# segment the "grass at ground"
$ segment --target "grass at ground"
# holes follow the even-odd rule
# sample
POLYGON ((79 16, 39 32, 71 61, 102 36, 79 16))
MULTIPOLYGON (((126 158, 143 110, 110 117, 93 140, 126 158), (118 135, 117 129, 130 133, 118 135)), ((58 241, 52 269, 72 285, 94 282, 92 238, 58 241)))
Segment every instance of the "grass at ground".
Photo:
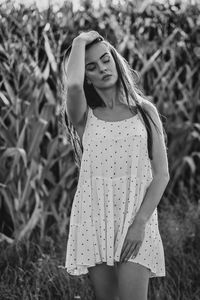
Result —
MULTIPOLYGON (((86 300, 95 300, 93 289, 88 275, 84 275, 79 277, 69 276, 63 266, 65 258, 67 234, 61 237, 54 232, 53 237, 47 236, 40 242, 34 238, 28 241, 23 241, 10 246, 3 241, 0 245, 0 300, 65 300, 71 300, 75 299, 86 300)), ((169 206, 160 212, 160 229, 165 251, 167 276, 163 278, 154 278, 150 280, 149 293, 149 300, 200 300, 200 288, 198 284, 200 275, 199 264, 200 266, 199 241, 199 226, 194 214, 195 213, 190 211, 191 216, 186 219, 181 218, 174 212, 181 207, 173 206, 174 210, 169 206)))

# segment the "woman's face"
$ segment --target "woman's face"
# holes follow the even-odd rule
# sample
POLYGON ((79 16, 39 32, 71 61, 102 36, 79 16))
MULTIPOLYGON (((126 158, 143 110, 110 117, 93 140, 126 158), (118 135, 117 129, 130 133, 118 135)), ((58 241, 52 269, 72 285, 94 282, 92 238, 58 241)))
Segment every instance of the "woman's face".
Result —
POLYGON ((85 59, 85 75, 88 83, 90 84, 92 83, 94 87, 101 89, 109 88, 115 85, 117 81, 118 77, 118 75, 114 59, 107 47, 103 42, 99 42, 99 43, 93 45, 88 49, 86 50, 85 59))

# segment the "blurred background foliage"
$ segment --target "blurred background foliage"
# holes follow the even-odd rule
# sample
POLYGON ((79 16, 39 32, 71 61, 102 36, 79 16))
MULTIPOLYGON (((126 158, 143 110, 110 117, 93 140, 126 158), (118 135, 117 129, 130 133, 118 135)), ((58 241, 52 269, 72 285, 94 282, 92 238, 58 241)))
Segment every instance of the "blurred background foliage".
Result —
POLYGON ((72 3, 67 1, 55 12, 52 7, 42 12, 34 6, 28 8, 22 5, 16 10, 10 1, 0 7, 0 197, 0 300, 12 299, 76 299, 80 295, 81 299, 93 299, 93 292, 87 276, 74 279, 68 276, 63 268, 65 255, 71 206, 78 179, 78 171, 71 146, 64 142, 59 127, 62 94, 60 88, 60 71, 63 54, 66 48, 80 31, 95 29, 112 43, 140 75, 139 86, 154 102, 163 117, 163 121, 168 137, 168 153, 171 178, 159 207, 160 228, 166 255, 167 279, 154 279, 150 285, 149 299, 160 300, 200 300, 199 274, 200 247, 200 98, 200 8, 198 4, 190 4, 182 6, 180 1, 175 4, 143 1, 139 2, 128 1, 124 4, 115 5, 111 0, 96 10, 88 0, 81 0, 81 10, 74 11, 72 3), (87 282, 88 289, 84 289, 87 282))

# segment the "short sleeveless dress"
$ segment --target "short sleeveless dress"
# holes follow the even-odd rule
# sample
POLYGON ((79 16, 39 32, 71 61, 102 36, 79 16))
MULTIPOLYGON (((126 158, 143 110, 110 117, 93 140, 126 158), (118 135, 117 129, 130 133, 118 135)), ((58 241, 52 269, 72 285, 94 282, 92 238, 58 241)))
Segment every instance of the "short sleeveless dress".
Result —
MULTIPOLYGON (((128 228, 133 221, 136 214, 143 200, 146 191, 152 180, 152 172, 147 147, 147 133, 145 125, 138 114, 124 120, 111 122, 102 120, 98 118, 94 115, 93 110, 89 107, 87 119, 82 141, 83 147, 83 152, 77 188, 74 198, 71 211, 69 233, 67 243, 66 259, 65 268, 70 275, 80 275, 88 273, 88 268, 105 261, 109 266, 113 266, 115 262, 120 261, 120 256, 123 244, 128 228)), ((150 269, 150 277, 165 276, 165 263, 163 246, 158 227, 157 212, 156 208, 146 225, 144 240, 136 257, 128 260, 142 265, 150 269)))

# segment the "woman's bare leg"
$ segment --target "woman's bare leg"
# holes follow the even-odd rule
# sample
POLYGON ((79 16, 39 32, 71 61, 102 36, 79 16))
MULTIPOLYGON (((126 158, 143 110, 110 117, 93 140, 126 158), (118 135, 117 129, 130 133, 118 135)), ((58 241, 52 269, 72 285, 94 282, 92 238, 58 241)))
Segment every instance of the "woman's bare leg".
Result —
POLYGON ((117 275, 115 266, 109 266, 104 262, 105 263, 97 264, 96 266, 88 268, 89 274, 94 290, 96 296, 96 300, 118 300, 119 298, 117 297, 118 293, 117 275))
POLYGON ((119 292, 120 300, 147 300, 148 286, 150 271, 150 270, 143 266, 142 265, 131 262, 124 262, 122 263, 117 263, 118 280, 119 286, 119 292))

